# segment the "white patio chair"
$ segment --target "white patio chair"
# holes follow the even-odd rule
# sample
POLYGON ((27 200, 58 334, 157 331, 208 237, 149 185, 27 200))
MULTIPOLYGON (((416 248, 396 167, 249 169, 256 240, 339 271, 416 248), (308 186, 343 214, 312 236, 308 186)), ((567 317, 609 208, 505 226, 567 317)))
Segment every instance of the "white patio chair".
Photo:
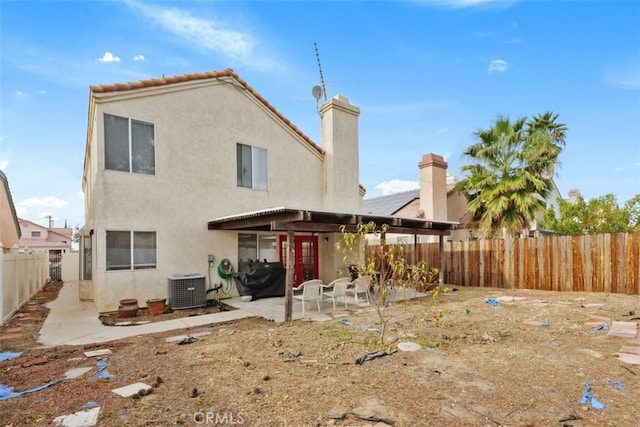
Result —
POLYGON ((348 295, 353 295, 355 299, 356 305, 359 305, 359 300, 358 295, 364 294, 366 299, 367 304, 369 304, 369 290, 371 282, 371 276, 363 276, 357 278, 350 284, 351 286, 347 288, 346 293, 348 295))
POLYGON ((336 299, 342 297, 344 302, 345 308, 347 308, 346 291, 349 284, 348 278, 344 277, 333 280, 327 285, 323 285, 322 294, 323 299, 331 299, 333 305, 333 309, 336 309, 336 299))
POLYGON ((298 300, 302 302, 302 309, 303 317, 305 314, 305 304, 310 301, 316 301, 319 314, 321 311, 320 301, 322 296, 321 292, 323 284, 321 280, 317 279, 312 279, 302 283, 297 287, 293 287, 293 298, 298 300), (298 292, 301 290, 303 292, 298 292))

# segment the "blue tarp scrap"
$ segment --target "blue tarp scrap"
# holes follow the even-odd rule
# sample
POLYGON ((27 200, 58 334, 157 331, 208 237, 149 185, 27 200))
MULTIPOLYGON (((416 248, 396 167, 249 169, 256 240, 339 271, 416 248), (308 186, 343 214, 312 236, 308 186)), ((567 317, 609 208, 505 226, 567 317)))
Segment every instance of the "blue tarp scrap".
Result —
POLYGON ((347 318, 343 318, 338 322, 344 325, 348 325, 355 326, 356 328, 370 332, 380 332, 379 328, 371 326, 355 325, 350 321, 347 318))
POLYGON ((624 383, 621 381, 614 381, 610 379, 607 379, 606 382, 612 385, 618 390, 623 390, 624 388, 624 383))
POLYGON ((592 408, 600 410, 605 408, 605 405, 597 400, 591 393, 591 384, 587 382, 588 383, 584 383, 585 388, 580 404, 586 404, 591 406, 592 408))
POLYGON ((23 352, 14 352, 6 351, 8 352, 4 352, 0 353, 0 362, 8 360, 19 357, 22 353, 23 352))
POLYGON ((19 392, 14 392, 13 388, 0 383, 0 400, 3 400, 23 395, 39 391, 68 380, 64 377, 63 379, 55 380, 45 384, 26 390, 19 392))
POLYGON ((501 304, 501 303, 498 299, 491 297, 490 298, 486 298, 485 302, 486 301, 489 304, 493 306, 500 306, 501 304))
POLYGON ((106 358, 102 358, 97 360, 96 364, 97 364, 98 368, 94 376, 94 377, 99 378, 106 378, 104 379, 114 378, 114 376, 106 371, 107 365, 107 360, 106 358))
POLYGON ((599 326, 588 332, 588 333, 592 334, 596 334, 608 329, 608 325, 607 323, 603 323, 603 324, 599 326))

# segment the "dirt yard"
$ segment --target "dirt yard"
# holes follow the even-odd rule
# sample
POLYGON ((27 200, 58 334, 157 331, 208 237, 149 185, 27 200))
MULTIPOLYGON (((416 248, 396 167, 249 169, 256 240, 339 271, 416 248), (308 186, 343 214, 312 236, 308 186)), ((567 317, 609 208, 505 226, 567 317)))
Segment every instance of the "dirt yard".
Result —
MULTIPOLYGON (((257 426, 363 426, 367 425, 434 426, 640 426, 640 365, 622 362, 614 354, 624 348, 633 350, 640 347, 638 339, 606 336, 610 329, 598 328, 598 316, 629 322, 640 314, 640 297, 627 295, 566 293, 452 287, 437 299, 427 298, 391 306, 386 312, 393 315, 386 335, 389 354, 356 365, 356 359, 379 350, 374 309, 323 322, 298 321, 292 324, 277 324, 256 318, 216 326, 139 337, 95 346, 39 348, 33 331, 19 338, 1 338, 1 351, 24 351, 21 356, 0 362, 0 382, 18 392, 60 379, 72 368, 87 367, 92 369, 80 376, 22 396, 0 400, 0 426, 54 425, 53 418, 99 405, 98 426, 242 425, 257 426), (150 393, 125 399, 110 390, 140 381, 154 388, 150 393), (199 340, 188 344, 166 341, 167 337, 203 332, 199 340), (111 349, 100 370, 97 357, 84 357, 85 350, 111 349), (423 347, 416 351, 397 350, 409 341, 423 347), (110 374, 112 378, 96 378, 97 372, 110 374), (594 399, 580 403, 585 393, 594 399), (594 409, 601 402, 605 409, 594 409)), ((15 333, 17 327, 37 330, 41 305, 32 304, 26 321, 15 318, 0 331, 0 338, 15 333)))

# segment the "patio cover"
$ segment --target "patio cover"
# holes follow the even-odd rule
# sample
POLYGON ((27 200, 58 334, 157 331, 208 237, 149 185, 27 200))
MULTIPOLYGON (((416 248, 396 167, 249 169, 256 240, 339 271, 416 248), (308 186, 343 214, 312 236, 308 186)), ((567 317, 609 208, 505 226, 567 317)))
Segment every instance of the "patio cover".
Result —
MULTIPOLYGON (((358 223, 367 223, 372 222, 379 226, 386 224, 388 228, 387 233, 411 234, 416 235, 438 235, 440 239, 441 264, 440 273, 440 283, 443 279, 443 271, 442 267, 443 235, 449 235, 451 230, 455 229, 458 223, 449 221, 431 220, 420 218, 406 218, 394 216, 338 212, 287 207, 277 207, 222 217, 208 221, 208 230, 259 231, 273 231, 288 232, 288 241, 292 241, 296 232, 309 232, 338 233, 343 225, 348 232, 356 232, 358 223)), ((285 306, 285 321, 291 321, 292 304, 293 266, 290 261, 286 267, 285 306)), ((288 261, 293 259, 293 246, 289 245, 288 261)))

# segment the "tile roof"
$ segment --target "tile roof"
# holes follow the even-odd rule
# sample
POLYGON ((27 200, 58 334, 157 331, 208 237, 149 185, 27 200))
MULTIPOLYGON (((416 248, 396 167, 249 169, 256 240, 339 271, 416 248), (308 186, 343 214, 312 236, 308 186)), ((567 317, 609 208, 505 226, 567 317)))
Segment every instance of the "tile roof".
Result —
POLYGON ((363 200, 363 210, 365 213, 377 215, 393 215, 400 209, 405 206, 413 200, 420 197, 420 189, 399 193, 363 200))
POLYGON ((172 76, 122 83, 95 85, 89 86, 92 94, 128 91, 147 88, 158 87, 179 83, 201 80, 216 79, 227 77, 232 78, 262 103, 266 108, 272 112, 292 130, 320 153, 324 155, 324 149, 314 142, 264 98, 252 87, 244 80, 239 77, 232 69, 228 68, 221 71, 213 71, 172 76))
MULTIPOLYGON (((380 215, 393 215, 412 201, 420 198, 420 189, 403 192, 363 200, 363 211, 366 213, 380 215)), ((447 195, 451 194, 455 189, 455 184, 449 183, 447 186, 447 195)))
POLYGON ((48 241, 44 239, 32 238, 26 238, 24 237, 19 240, 19 246, 23 247, 27 247, 33 249, 44 249, 71 248, 71 241, 66 242, 58 241, 48 241))

